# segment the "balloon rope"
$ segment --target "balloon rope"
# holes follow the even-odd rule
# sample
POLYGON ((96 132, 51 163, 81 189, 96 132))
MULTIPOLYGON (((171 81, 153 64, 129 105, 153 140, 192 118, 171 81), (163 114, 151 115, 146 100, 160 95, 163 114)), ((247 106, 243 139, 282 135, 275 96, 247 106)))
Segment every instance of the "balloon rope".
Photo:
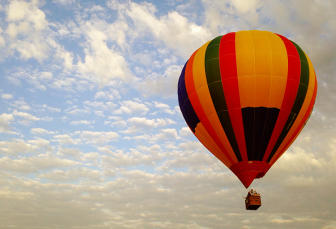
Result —
POLYGON ((220 163, 218 159, 217 161, 218 163, 220 168, 226 177, 227 179, 237 192, 238 193, 245 199, 245 198, 239 191, 232 183, 222 168, 220 163))

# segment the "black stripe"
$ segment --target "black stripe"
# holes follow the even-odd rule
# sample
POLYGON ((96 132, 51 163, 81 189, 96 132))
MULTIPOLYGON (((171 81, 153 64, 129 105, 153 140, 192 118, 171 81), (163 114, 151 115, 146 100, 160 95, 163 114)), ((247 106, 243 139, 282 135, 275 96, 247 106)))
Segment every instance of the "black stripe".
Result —
POLYGON ((271 137, 276 123, 280 110, 281 109, 275 108, 268 108, 267 111, 266 120, 262 137, 262 142, 261 140, 260 148, 258 154, 258 161, 262 161, 267 148, 269 142, 271 137))

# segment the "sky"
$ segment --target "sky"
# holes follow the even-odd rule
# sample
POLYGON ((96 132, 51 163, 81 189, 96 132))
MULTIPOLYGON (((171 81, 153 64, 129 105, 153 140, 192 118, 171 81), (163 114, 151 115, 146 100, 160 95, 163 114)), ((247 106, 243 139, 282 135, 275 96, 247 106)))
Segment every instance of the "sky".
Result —
POLYGON ((336 45, 336 2, 332 0, 190 0, 134 1, 112 0, 104 1, 66 0, 15 0, 11 1, 1 0, 0 6, 0 228, 71 228, 87 229, 128 228, 172 228, 177 229, 244 228, 293 228, 336 229, 336 224, 336 45), (262 179, 256 180, 250 185, 261 194, 262 206, 256 211, 246 211, 243 197, 248 193, 236 176, 199 143, 187 126, 178 107, 177 82, 184 64, 195 50, 214 37, 231 32, 250 29, 265 30, 281 34, 296 42, 312 60, 319 84, 315 106, 309 121, 295 142, 262 179))

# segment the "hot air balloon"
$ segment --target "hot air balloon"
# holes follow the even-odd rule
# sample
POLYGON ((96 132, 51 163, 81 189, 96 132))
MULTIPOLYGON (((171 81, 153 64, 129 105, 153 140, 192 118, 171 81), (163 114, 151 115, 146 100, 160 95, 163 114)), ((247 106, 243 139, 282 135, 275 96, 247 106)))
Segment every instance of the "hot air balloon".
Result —
POLYGON ((271 167, 287 149, 297 137, 306 123, 312 111, 315 101, 317 90, 317 81, 313 66, 309 58, 297 44, 283 36, 271 32, 254 30, 234 32, 219 36, 208 42, 194 52, 184 66, 178 82, 178 97, 180 109, 187 124, 193 133, 205 147, 234 173, 247 189, 254 179, 263 177, 271 167))

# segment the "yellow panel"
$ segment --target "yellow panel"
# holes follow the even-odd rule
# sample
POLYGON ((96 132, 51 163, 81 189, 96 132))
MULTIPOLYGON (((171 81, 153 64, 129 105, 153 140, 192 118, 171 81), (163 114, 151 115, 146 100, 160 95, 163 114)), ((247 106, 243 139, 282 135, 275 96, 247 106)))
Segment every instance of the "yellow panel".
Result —
POLYGON ((272 77, 267 75, 265 76, 257 76, 255 77, 256 83, 255 82, 256 87, 255 96, 255 101, 254 103, 255 107, 268 107, 268 105, 270 94, 271 78, 272 77))
POLYGON ((213 104, 209 90, 208 85, 205 85, 201 87, 196 90, 199 99, 201 102, 202 107, 207 116, 209 116, 215 113, 216 115, 216 111, 213 104))
POLYGON ((240 98, 241 108, 248 107, 255 107, 254 104, 254 97, 255 93, 254 89, 255 81, 255 77, 252 75, 248 75, 250 76, 244 76, 238 77, 239 92, 240 98))
POLYGON ((256 50, 255 53, 255 75, 267 75, 271 76, 272 74, 272 54, 270 50, 269 51, 269 52, 262 51, 262 52, 256 50))
POLYGON ((266 31, 252 30, 251 30, 249 31, 252 37, 255 38, 263 38, 267 37, 267 33, 270 33, 266 31))
POLYGON ((235 43, 236 50, 236 54, 243 52, 253 52, 253 42, 252 37, 250 31, 238 31, 240 32, 236 32, 235 37, 236 45, 235 43))
POLYGON ((205 69, 204 62, 205 52, 207 47, 210 42, 210 41, 206 43, 197 51, 197 52, 194 58, 193 64, 192 68, 193 74, 194 83, 196 90, 206 85, 207 85, 205 74, 205 69), (196 57, 197 55, 197 59, 196 57))
POLYGON ((253 41, 254 51, 257 52, 266 52, 270 53, 271 51, 270 43, 268 37, 266 36, 262 37, 253 37, 253 41))
MULTIPOLYGON (((236 53, 237 72, 237 74, 238 78, 242 76, 250 75, 254 75, 255 73, 255 60, 254 62, 255 56, 253 51, 249 51, 251 52, 244 52, 236 53)), ((237 49, 237 45, 236 43, 236 47, 237 49)))
POLYGON ((272 164, 274 160, 278 155, 284 148, 287 143, 293 135, 298 128, 302 128, 303 127, 299 126, 301 121, 306 113, 309 107, 310 103, 311 102, 315 86, 315 76, 316 78, 314 71, 313 66, 308 56, 306 55, 308 61, 309 69, 309 78, 308 89, 304 102, 300 111, 297 118, 293 124, 293 125, 282 143, 278 149, 270 162, 270 164, 272 164))
POLYGON ((287 53, 279 52, 273 52, 272 55, 272 75, 277 76, 282 76, 287 78, 288 72, 288 60, 287 53))
POLYGON ((201 47, 196 54, 194 58, 193 67, 193 77, 196 89, 197 94, 202 107, 213 129, 215 130, 216 134, 234 162, 238 162, 236 157, 230 144, 227 144, 228 140, 226 135, 223 129, 219 119, 212 101, 207 82, 206 78, 204 60, 206 50, 208 43, 207 43, 201 47))
POLYGON ((230 161, 226 158, 220 149, 217 145, 213 140, 204 127, 202 123, 200 123, 196 126, 195 131, 195 135, 204 146, 214 155, 229 168, 231 165, 230 161))
POLYGON ((280 109, 282 104, 283 99, 286 87, 287 78, 285 77, 276 76, 272 76, 271 81, 271 87, 269 101, 268 107, 276 108, 280 109))
POLYGON ((270 45, 273 53, 274 52, 278 52, 283 53, 287 56, 287 52, 286 47, 282 39, 277 35, 273 33, 269 32, 266 33, 269 39, 270 45))

